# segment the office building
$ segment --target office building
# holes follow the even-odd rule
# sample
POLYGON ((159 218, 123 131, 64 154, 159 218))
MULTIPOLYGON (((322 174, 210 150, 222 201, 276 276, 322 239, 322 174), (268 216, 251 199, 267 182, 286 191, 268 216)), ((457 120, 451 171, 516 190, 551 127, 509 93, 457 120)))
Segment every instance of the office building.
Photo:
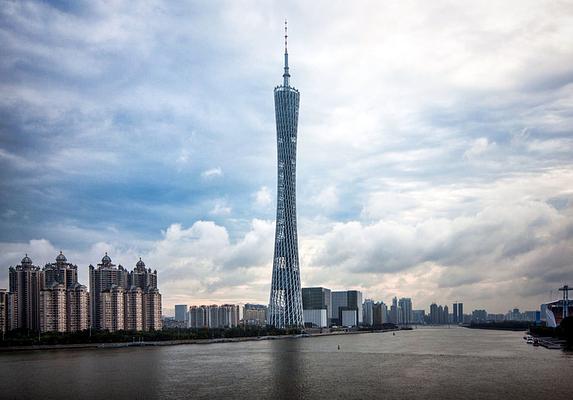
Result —
POLYGON ((263 305, 255 304, 245 304, 243 308, 243 323, 246 325, 250 325, 263 326, 267 324, 267 306, 263 305))
POLYGON ((299 91, 290 86, 289 78, 288 53, 286 43, 287 36, 285 24, 285 46, 283 84, 274 89, 275 110, 277 134, 278 166, 277 177, 277 206, 275 240, 272 279, 269 307, 269 324, 278 328, 303 327, 303 309, 300 276, 300 266, 299 261, 296 210, 296 164, 297 130, 299 111, 299 91))
MULTIPOLYGON (((319 287, 312 287, 308 288, 302 288, 302 292, 303 310, 326 310, 325 314, 327 319, 327 327, 332 317, 332 294, 330 289, 319 287)), ((322 324, 322 316, 317 320, 313 316, 313 324, 317 321, 320 321, 317 325, 322 324)), ((322 315, 321 313, 306 313, 305 315, 311 316, 322 315)), ((310 321, 304 318, 305 324, 310 321)))
POLYGON ((328 322, 327 313, 327 309, 303 309, 303 315, 304 319, 305 327, 312 328, 323 328, 329 326, 328 322))
POLYGON ((362 292, 354 290, 347 291, 332 291, 332 310, 333 316, 332 320, 333 325, 354 326, 362 324, 363 318, 363 309, 362 292), (355 313, 356 317, 351 317, 349 313, 344 313, 345 317, 343 322, 343 311, 347 311, 355 313), (349 324, 353 321, 353 324, 349 324))
POLYGON ((175 305, 175 321, 182 322, 186 322, 188 318, 188 307, 185 303, 181 305, 175 305))
POLYGON ((25 329, 35 331, 40 331, 40 292, 43 288, 44 278, 40 267, 33 265, 32 261, 27 255, 21 260, 21 264, 14 267, 9 267, 9 291, 13 295, 12 304, 12 321, 11 325, 12 329, 25 329))

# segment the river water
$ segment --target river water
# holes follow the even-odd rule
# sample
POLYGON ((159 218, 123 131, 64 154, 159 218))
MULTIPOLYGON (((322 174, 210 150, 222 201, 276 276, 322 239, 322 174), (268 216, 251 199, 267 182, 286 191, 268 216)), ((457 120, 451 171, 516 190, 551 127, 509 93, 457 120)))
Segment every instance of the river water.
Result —
POLYGON ((573 354, 529 345, 522 339, 523 333, 452 328, 435 329, 427 328, 393 333, 376 333, 281 340, 139 348, 0 353, 0 399, 198 399, 217 398, 240 399, 368 399, 532 399, 573 398, 573 354))

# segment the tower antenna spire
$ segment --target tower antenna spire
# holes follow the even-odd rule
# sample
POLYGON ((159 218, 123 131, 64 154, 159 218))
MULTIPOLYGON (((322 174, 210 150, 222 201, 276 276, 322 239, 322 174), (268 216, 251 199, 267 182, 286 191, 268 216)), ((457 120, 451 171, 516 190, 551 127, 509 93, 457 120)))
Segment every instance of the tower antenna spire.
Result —
POLYGON ((284 36, 285 40, 284 67, 284 71, 283 78, 284 80, 283 85, 286 87, 290 86, 289 85, 289 79, 290 77, 288 63, 288 50, 287 46, 288 36, 287 24, 287 20, 285 17, 285 28, 284 26, 285 34, 284 36))

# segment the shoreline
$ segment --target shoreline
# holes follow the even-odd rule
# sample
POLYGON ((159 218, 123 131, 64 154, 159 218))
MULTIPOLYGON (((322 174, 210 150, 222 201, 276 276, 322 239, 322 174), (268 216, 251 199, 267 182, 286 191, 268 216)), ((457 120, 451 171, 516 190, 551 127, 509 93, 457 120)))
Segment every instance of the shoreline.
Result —
POLYGON ((387 329, 389 330, 369 331, 331 332, 321 333, 305 334, 250 337, 223 338, 207 339, 187 339, 160 341, 134 342, 91 343, 67 344, 56 344, 36 345, 14 346, 0 347, 0 353, 8 353, 26 351, 74 350, 103 349, 116 349, 134 347, 149 347, 166 346, 189 345, 201 345, 221 343, 232 343, 256 341, 269 340, 278 340, 308 338, 312 338, 328 336, 393 332, 399 329, 387 329))

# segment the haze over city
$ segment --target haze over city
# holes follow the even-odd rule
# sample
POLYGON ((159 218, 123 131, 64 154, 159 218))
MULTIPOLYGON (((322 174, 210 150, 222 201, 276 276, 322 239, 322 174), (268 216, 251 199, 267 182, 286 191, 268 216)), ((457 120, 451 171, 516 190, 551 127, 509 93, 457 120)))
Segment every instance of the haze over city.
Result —
MULTIPOLYGON (((571 133, 573 93, 572 5, 566 3, 510 2, 459 4, 446 2, 386 4, 365 1, 364 8, 329 2, 249 2, 164 4, 160 2, 133 3, 119 1, 100 6, 87 2, 5 2, 0 9, 0 32, 2 44, 0 118, 0 263, 5 267, 18 264, 26 252, 38 266, 52 261, 61 249, 79 268, 80 281, 87 281, 88 265, 98 263, 106 251, 116 263, 132 269, 141 255, 147 265, 158 270, 165 310, 178 303, 268 302, 272 268, 276 188, 276 138, 271 87, 282 82, 282 21, 288 16, 292 85, 302 91, 298 139, 297 203, 300 264, 302 285, 358 289, 367 296, 388 301, 394 296, 410 296, 417 307, 463 300, 468 310, 479 306, 498 313, 513 307, 536 310, 573 272, 573 174, 571 133)), ((7 287, 7 273, 0 274, 0 287, 7 287)))

